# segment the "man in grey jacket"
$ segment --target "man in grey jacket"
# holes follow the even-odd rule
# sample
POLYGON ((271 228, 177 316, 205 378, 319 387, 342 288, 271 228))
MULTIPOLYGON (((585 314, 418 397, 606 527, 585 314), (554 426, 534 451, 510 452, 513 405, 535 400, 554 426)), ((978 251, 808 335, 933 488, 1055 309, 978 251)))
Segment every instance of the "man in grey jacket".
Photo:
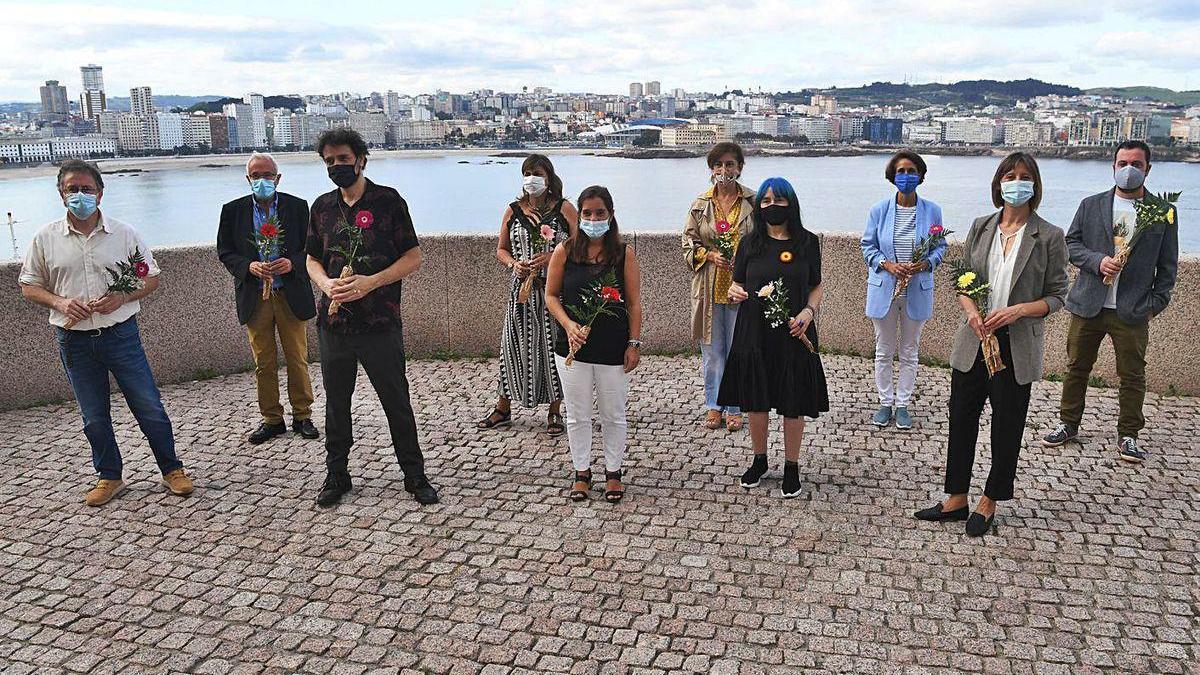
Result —
POLYGON ((1149 322, 1169 305, 1177 274, 1178 250, 1178 215, 1174 207, 1145 190, 1144 181, 1151 168, 1149 147, 1141 141, 1126 141, 1118 145, 1113 163, 1115 188, 1083 200, 1065 237, 1071 262, 1080 272, 1068 295, 1065 306, 1072 315, 1067 340, 1068 367, 1063 386, 1058 427, 1043 438, 1044 445, 1054 447, 1076 439, 1084 410, 1089 377, 1104 336, 1111 337, 1119 379, 1118 458, 1133 463, 1142 463, 1147 456, 1136 440, 1144 425, 1145 367, 1149 322), (1123 265, 1115 256, 1114 228, 1120 233, 1123 224, 1127 239, 1133 235, 1137 219, 1137 202, 1162 206, 1166 215, 1133 239, 1132 251, 1123 265))

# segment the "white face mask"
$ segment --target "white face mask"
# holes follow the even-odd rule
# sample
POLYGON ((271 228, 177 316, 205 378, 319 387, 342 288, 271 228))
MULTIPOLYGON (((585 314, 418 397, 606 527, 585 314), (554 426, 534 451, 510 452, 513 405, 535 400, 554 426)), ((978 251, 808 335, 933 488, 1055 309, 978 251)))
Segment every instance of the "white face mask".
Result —
POLYGON ((736 182, 740 175, 735 171, 731 172, 727 174, 722 171, 713 173, 712 178, 712 183, 720 185, 729 182, 736 182))
POLYGON ((534 196, 540 196, 546 189, 546 178, 536 175, 523 176, 523 183, 522 188, 525 193, 534 196))

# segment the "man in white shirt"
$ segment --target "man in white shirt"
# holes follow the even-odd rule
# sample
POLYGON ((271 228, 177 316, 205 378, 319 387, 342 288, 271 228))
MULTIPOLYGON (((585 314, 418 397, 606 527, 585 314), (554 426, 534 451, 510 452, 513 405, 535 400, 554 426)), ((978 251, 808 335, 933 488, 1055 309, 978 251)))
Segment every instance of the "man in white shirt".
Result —
POLYGON ((1118 393, 1119 413, 1116 426, 1118 459, 1140 465, 1148 455, 1137 439, 1145 424, 1143 406, 1146 389, 1145 370, 1150 322, 1168 306, 1177 277, 1179 221, 1175 207, 1151 193, 1144 184, 1151 169, 1151 150, 1143 141, 1125 141, 1118 145, 1114 157, 1114 187, 1083 200, 1065 237, 1071 262, 1080 272, 1067 297, 1066 307, 1072 315, 1067 338, 1068 365, 1060 405, 1060 424, 1042 439, 1045 446, 1058 446, 1077 438, 1085 407, 1088 381, 1103 339, 1107 336, 1112 341, 1120 384, 1118 393), (1150 224, 1133 239, 1137 218, 1137 202, 1160 207, 1168 216, 1150 224), (1132 243, 1131 253, 1123 264, 1117 257, 1116 236, 1122 233, 1127 243, 1132 243))
POLYGON ((89 506, 102 506, 123 490, 122 461, 114 433, 110 411, 109 374, 114 377, 148 441, 167 488, 175 495, 190 495, 194 488, 176 455, 172 428, 142 346, 136 318, 141 300, 159 287, 159 270, 150 251, 134 228, 102 214, 98 209, 103 196, 103 179, 96 165, 78 160, 67 160, 60 168, 56 185, 68 211, 63 219, 48 224, 35 235, 24 260, 19 280, 24 297, 50 310, 49 322, 54 328, 62 362, 80 408, 99 481, 84 498, 89 506), (122 282, 116 281, 109 271, 124 272, 122 282))

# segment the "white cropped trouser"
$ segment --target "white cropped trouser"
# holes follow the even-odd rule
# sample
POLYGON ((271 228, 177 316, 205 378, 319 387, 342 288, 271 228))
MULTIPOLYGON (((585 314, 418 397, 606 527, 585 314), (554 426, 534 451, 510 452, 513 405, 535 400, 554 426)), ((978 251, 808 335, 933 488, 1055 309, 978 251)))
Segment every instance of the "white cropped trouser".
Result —
POLYGON ((575 361, 568 367, 563 356, 556 356, 556 363, 562 387, 565 407, 565 423, 573 466, 576 471, 587 471, 591 466, 591 456, 593 425, 593 400, 599 417, 603 439, 606 471, 618 471, 622 467, 627 441, 626 405, 628 396, 629 377, 622 365, 602 365, 575 361))
POLYGON ((918 369, 920 335, 925 322, 910 319, 906 310, 906 298, 901 297, 896 299, 883 319, 872 319, 876 337, 875 362, 875 378, 881 406, 907 407, 914 392, 918 369), (896 385, 893 389, 893 360, 898 354, 899 372, 896 385))

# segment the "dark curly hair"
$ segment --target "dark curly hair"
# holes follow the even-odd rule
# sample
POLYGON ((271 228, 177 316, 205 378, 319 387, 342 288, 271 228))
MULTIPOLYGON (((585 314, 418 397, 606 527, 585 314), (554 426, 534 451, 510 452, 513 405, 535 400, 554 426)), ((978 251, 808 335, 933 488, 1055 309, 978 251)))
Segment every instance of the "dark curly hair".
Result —
POLYGON ((347 145, 357 158, 365 158, 369 153, 368 145, 358 132, 348 127, 330 128, 319 135, 316 145, 317 154, 324 159, 323 151, 327 146, 336 145, 347 145))

